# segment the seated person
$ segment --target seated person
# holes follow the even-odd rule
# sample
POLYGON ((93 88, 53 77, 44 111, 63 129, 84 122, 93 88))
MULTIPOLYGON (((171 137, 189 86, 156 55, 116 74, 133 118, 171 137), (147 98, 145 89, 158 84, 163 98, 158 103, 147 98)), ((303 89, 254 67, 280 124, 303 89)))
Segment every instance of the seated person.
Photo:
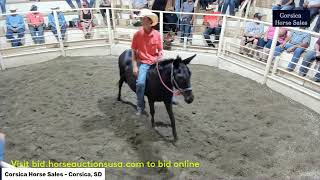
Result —
MULTIPOLYGON (((272 25, 268 27, 267 31, 264 36, 264 38, 260 38, 258 42, 258 49, 263 49, 264 54, 262 53, 258 53, 260 54, 259 58, 260 62, 261 60, 265 60, 266 62, 267 56, 266 54, 268 54, 271 47, 273 38, 275 31, 275 27, 272 26, 272 25)), ((281 27, 279 31, 278 40, 276 46, 283 44, 283 43, 287 36, 287 31, 285 28, 281 27)))
POLYGON ((22 45, 21 41, 24 36, 25 32, 25 26, 23 18, 21 15, 16 14, 17 8, 16 8, 12 6, 10 8, 10 13, 14 13, 15 14, 7 15, 6 20, 6 28, 7 26, 6 38, 11 40, 12 47, 22 46, 22 45), (14 33, 16 33, 18 34, 18 38, 16 38, 14 37, 14 33))
POLYGON ((39 12, 37 11, 37 7, 36 5, 32 5, 30 10, 31 12, 26 15, 26 17, 30 33, 35 44, 41 44, 45 42, 44 34, 44 30, 45 26, 44 19, 43 15, 39 12))
MULTIPOLYGON (((264 25, 257 22, 248 22, 245 26, 244 36, 242 37, 240 45, 240 54, 244 54, 244 46, 248 45, 246 44, 251 44, 253 49, 256 49, 257 47, 258 40, 261 38, 264 32, 264 25)), ((254 16, 254 20, 259 20, 260 22, 263 15, 259 13, 255 13, 254 16)), ((253 57, 254 56, 254 52, 252 49, 251 52, 249 52, 249 56, 253 57)))
POLYGON ((4 160, 5 145, 5 135, 2 133, 0 133, 0 162, 4 160))
MULTIPOLYGON (((67 23, 64 16, 63 12, 59 11, 60 8, 58 7, 53 7, 52 10, 56 10, 57 12, 57 13, 59 24, 61 35, 62 41, 66 40, 65 39, 65 35, 67 27, 67 23)), ((57 29, 57 25, 55 23, 54 15, 52 11, 49 15, 48 13, 48 21, 49 28, 50 28, 52 32, 55 36, 57 40, 58 41, 59 41, 58 36, 57 29)))
MULTIPOLYGON (((206 29, 203 34, 204 38, 206 41, 208 46, 212 47, 216 47, 215 46, 211 40, 210 35, 213 34, 215 35, 215 40, 219 40, 219 38, 221 31, 221 18, 218 16, 213 16, 205 15, 203 19, 203 25, 207 26, 206 27, 206 29)), ((207 14, 220 14, 220 12, 213 12, 213 9, 211 9, 207 8, 206 11, 207 14)))
MULTIPOLYGON (((318 39, 314 46, 314 50, 311 50, 307 52, 304 56, 303 63, 302 61, 302 66, 301 66, 299 71, 299 75, 305 77, 308 71, 307 67, 311 67, 310 66, 314 60, 318 60, 319 62, 320 54, 320 38, 318 38, 318 39)), ((319 82, 320 82, 320 66, 318 66, 317 72, 314 78, 314 81, 319 82)))
MULTIPOLYGON (((82 29, 85 34, 85 39, 87 39, 91 38, 91 33, 93 26, 93 15, 92 10, 86 9, 82 10, 81 9, 80 16, 81 27, 82 29)), ((87 3, 83 3, 82 8, 88 8, 88 4, 87 3)))
MULTIPOLYGON (((293 71, 301 55, 305 50, 307 47, 308 49, 311 39, 311 35, 308 33, 294 30, 291 33, 282 45, 276 47, 274 56, 279 56, 282 51, 287 50, 288 53, 293 52, 293 56, 287 68, 288 71, 293 71)), ((305 29, 305 27, 300 27, 300 29, 305 29)))
MULTIPOLYGON (((164 21, 163 19, 164 25, 164 32, 177 32, 177 26, 176 22, 178 21, 178 18, 176 14, 174 13, 164 13, 164 21)), ((173 12, 174 12, 174 11, 173 7, 172 7, 168 9, 168 11, 173 12)))
POLYGON ((310 10, 310 17, 311 21, 315 18, 318 13, 319 15, 320 4, 320 0, 307 0, 309 1, 304 1, 302 5, 302 6, 295 8, 298 10, 310 10))
MULTIPOLYGON (((109 0, 101 0, 100 3, 99 7, 102 8, 110 8, 111 6, 111 1, 109 0)), ((108 10, 104 9, 100 9, 101 14, 103 18, 104 24, 107 25, 106 12, 108 10)), ((112 21, 112 14, 110 9, 108 13, 109 13, 110 21, 111 26, 113 24, 112 21)))
POLYGON ((279 0, 279 2, 277 2, 277 4, 272 7, 272 10, 293 10, 295 8, 295 4, 294 0, 279 0))

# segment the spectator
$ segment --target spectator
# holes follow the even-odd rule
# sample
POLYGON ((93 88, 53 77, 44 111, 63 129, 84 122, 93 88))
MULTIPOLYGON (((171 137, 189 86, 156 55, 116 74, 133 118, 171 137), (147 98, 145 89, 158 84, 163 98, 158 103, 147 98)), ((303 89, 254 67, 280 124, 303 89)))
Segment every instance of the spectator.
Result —
MULTIPOLYGON (((133 9, 139 9, 148 8, 148 1, 146 0, 131 0, 131 4, 133 9)), ((139 14, 139 13, 140 12, 136 13, 139 14)))
MULTIPOLYGON (((294 30, 288 37, 284 42, 282 45, 276 47, 274 56, 279 56, 282 51, 285 50, 290 53, 290 52, 294 52, 293 56, 290 63, 288 65, 287 70, 289 71, 293 71, 301 55, 305 50, 307 47, 308 49, 311 39, 311 35, 308 33, 294 30)), ((300 29, 305 29, 305 27, 300 27, 300 29)))
POLYGON ((313 30, 314 31, 319 33, 320 31, 320 18, 319 16, 313 30))
POLYGON ((82 2, 87 4, 89 8, 94 8, 95 6, 95 0, 82 0, 84 1, 82 2))
MULTIPOLYGON (((148 8, 148 1, 146 0, 131 0, 131 3, 128 5, 130 5, 129 7, 133 9, 139 9, 137 10, 148 8)), ((131 18, 134 19, 133 25, 136 26, 140 26, 141 24, 140 19, 135 19, 140 12, 141 11, 134 11, 132 15, 131 13, 131 18)))
POLYGON ((6 37, 11 40, 12 47, 22 46, 20 45, 22 45, 21 41, 24 36, 25 30, 25 26, 23 18, 21 15, 16 14, 17 8, 16 8, 12 6, 10 8, 10 12, 15 14, 9 15, 7 15, 6 20, 6 26, 7 28, 6 37), (18 38, 16 38, 14 37, 14 33, 16 33, 18 34, 18 38))
MULTIPOLYGON (((58 6, 56 7, 51 8, 52 10, 56 10, 58 18, 59 25, 61 34, 61 37, 64 42, 65 38, 65 34, 67 29, 67 23, 64 16, 63 12, 59 11, 60 8, 58 6)), ((54 14, 52 11, 49 15, 48 13, 48 21, 49 28, 50 28, 52 32, 55 36, 58 42, 59 40, 57 30, 57 26, 55 22, 54 15, 54 14)))
MULTIPOLYGON (((154 2, 151 9, 153 10, 160 11, 165 11, 166 3, 167 5, 167 0, 154 0, 154 2)), ((152 28, 155 28, 153 29, 159 30, 159 24, 158 24, 152 28)), ((158 18, 160 17, 160 13, 158 12, 154 12, 158 17, 158 18)))
MULTIPOLYGON (((312 51, 308 51, 304 56, 303 63, 302 61, 302 66, 301 66, 299 71, 299 75, 305 77, 308 71, 307 67, 311 67, 310 66, 314 60, 318 60, 319 62, 320 52, 320 38, 318 38, 318 39, 314 46, 314 50, 312 51)), ((319 82, 320 82, 320 66, 318 66, 317 72, 314 78, 314 81, 319 82)))
POLYGON ((309 1, 304 1, 304 3, 302 4, 303 5, 295 9, 302 10, 310 10, 310 16, 311 22, 319 12, 320 6, 320 0, 307 0, 309 1))
POLYGON ((32 5, 30 10, 31 12, 26 15, 26 17, 30 33, 35 44, 41 44, 45 42, 44 35, 44 27, 45 29, 44 19, 43 15, 39 12, 37 11, 37 7, 36 5, 32 5))
MULTIPOLYGON (((111 1, 109 0, 100 0, 100 4, 99 7, 102 8, 110 8, 111 6, 111 1)), ((107 10, 105 9, 100 9, 101 14, 103 18, 103 20, 105 24, 106 25, 107 25, 106 12, 107 10)), ((113 23, 112 22, 112 15, 111 10, 108 10, 108 11, 110 19, 111 27, 113 23)))
MULTIPOLYGON (((164 32, 168 32, 172 31, 173 32, 177 32, 177 27, 176 23, 178 20, 178 18, 176 14, 174 13, 164 13, 164 32)), ((173 7, 172 7, 167 10, 172 12, 174 11, 173 7)))
MULTIPOLYGON (((83 9, 82 11, 81 9, 80 16, 81 27, 82 29, 85 34, 85 39, 87 39, 91 38, 91 33, 93 25, 93 15, 92 10, 88 9, 83 9)), ((88 8, 88 4, 87 3, 83 3, 82 8, 88 8)))
POLYGON ((235 14, 235 12, 236 0, 224 0, 222 4, 222 14, 226 14, 226 12, 229 6, 229 11, 230 15, 234 16, 235 14))
POLYGON ((7 13, 6 12, 6 0, 0 0, 1 12, 3 14, 7 13))
POLYGON ((272 10, 291 10, 295 8, 295 4, 294 0, 280 0, 276 5, 272 7, 272 10))
MULTIPOLYGON (((192 42, 189 39, 191 35, 191 28, 194 20, 194 16, 190 14, 181 14, 181 22, 180 26, 181 36, 180 34, 181 39, 180 42, 182 43, 184 39, 184 37, 186 37, 188 38, 188 42, 192 42)), ((181 12, 183 12, 192 13, 194 10, 194 4, 193 0, 188 0, 182 4, 181 12)))
MULTIPOLYGON (((273 38, 275 31, 275 27, 273 27, 272 25, 268 27, 267 31, 264 36, 264 38, 260 38, 258 42, 258 48, 263 48, 263 52, 266 54, 268 54, 271 47, 273 38)), ((276 46, 283 44, 283 43, 287 36, 287 30, 285 28, 281 27, 279 31, 278 40, 276 46)), ((263 55, 263 53, 258 53, 260 54, 259 58, 260 62, 261 60, 265 60, 267 59, 266 55, 263 55)))
MULTIPOLYGON (((68 4, 72 9, 76 9, 76 8, 73 3, 72 0, 66 0, 66 1, 68 4)), ((76 2, 78 6, 78 8, 81 8, 81 0, 76 0, 76 2)))
POLYGON ((203 10, 207 8, 209 4, 211 4, 216 0, 200 0, 200 9, 203 10))
MULTIPOLYGON (((207 26, 206 27, 206 29, 203 34, 204 38, 206 41, 208 46, 212 47, 216 47, 215 46, 211 40, 210 35, 213 34, 215 35, 215 40, 219 40, 219 36, 221 31, 221 19, 219 16, 215 16, 205 15, 203 19, 203 25, 207 26)), ((220 14, 220 12, 215 12, 211 11, 214 9, 207 9, 207 14, 220 14)))
MULTIPOLYGON (((244 46, 248 45, 246 44, 251 44, 253 49, 256 49, 257 47, 258 40, 261 38, 264 32, 264 25, 259 23, 259 22, 248 22, 245 26, 244 36, 242 37, 240 47, 240 54, 244 54, 244 46)), ((254 20, 258 20, 261 21, 261 19, 263 15, 260 13, 255 13, 254 16, 254 20)), ((253 57, 254 56, 254 52, 252 49, 251 52, 249 52, 249 56, 253 57)))

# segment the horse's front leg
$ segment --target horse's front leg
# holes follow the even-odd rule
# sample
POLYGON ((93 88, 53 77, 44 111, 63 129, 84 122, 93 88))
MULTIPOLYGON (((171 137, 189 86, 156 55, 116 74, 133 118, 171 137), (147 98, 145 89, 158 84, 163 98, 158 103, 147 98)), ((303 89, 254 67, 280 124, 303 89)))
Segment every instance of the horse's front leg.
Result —
POLYGON ((148 100, 150 109, 151 119, 152 127, 154 128, 155 127, 154 118, 155 111, 154 106, 154 101, 153 101, 149 99, 148 100))
POLYGON ((171 123, 172 131, 174 137, 174 141, 177 141, 178 139, 176 131, 175 120, 174 115, 172 109, 172 103, 170 102, 166 102, 164 103, 166 107, 166 111, 167 110, 171 123))

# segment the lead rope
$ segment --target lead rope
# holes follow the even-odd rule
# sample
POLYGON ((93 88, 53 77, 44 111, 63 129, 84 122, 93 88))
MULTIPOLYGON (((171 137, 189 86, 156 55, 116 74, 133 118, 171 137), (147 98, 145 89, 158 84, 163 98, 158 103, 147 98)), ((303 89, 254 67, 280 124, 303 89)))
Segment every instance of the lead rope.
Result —
MULTIPOLYGON (((156 66, 159 78, 163 86, 174 95, 176 95, 180 94, 179 91, 176 91, 176 92, 170 89, 163 81, 159 71, 159 66, 157 61, 156 66)), ((173 74, 173 67, 171 71, 171 77, 173 74)))

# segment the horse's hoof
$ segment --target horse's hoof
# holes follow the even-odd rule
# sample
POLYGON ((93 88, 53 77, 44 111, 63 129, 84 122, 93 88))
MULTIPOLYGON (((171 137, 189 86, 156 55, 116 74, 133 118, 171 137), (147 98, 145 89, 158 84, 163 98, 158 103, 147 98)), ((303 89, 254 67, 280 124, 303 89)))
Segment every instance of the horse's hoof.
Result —
POLYGON ((177 142, 178 141, 178 137, 174 137, 174 142, 177 142))
POLYGON ((121 101, 121 98, 119 97, 118 96, 117 101, 121 101))

